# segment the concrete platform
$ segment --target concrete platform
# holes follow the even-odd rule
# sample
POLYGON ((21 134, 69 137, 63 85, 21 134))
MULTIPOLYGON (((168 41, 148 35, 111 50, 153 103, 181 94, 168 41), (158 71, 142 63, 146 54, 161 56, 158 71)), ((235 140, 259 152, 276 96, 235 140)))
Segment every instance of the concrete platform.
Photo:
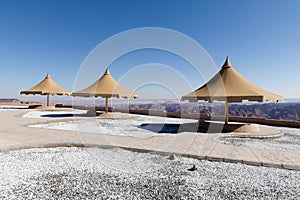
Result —
POLYGON ((125 119, 134 118, 134 115, 132 115, 124 114, 120 112, 108 112, 106 113, 104 112, 100 113, 97 113, 97 117, 99 118, 110 119, 125 119))
MULTIPOLYGON (((30 124, 65 121, 65 119, 33 118, 22 118, 23 115, 30 110, 7 110, 5 111, 0 111, 0 151, 7 151, 25 148, 44 147, 73 146, 82 146, 89 147, 93 146, 106 147, 120 147, 136 151, 147 152, 153 152, 163 154, 174 154, 201 159, 205 159, 215 161, 238 163, 242 163, 250 165, 272 167, 295 170, 300 170, 300 152, 277 151, 273 150, 229 145, 218 143, 218 138, 224 137, 224 133, 206 133, 184 132, 176 134, 170 134, 147 138, 139 138, 89 133, 81 133, 74 131, 67 131, 38 128, 31 128, 27 126, 30 124)), ((259 131, 247 132, 248 136, 255 135, 261 131, 261 128, 259 131)), ((274 134, 266 132, 263 133, 266 136, 274 134)), ((238 131, 230 134, 240 134, 238 131)))

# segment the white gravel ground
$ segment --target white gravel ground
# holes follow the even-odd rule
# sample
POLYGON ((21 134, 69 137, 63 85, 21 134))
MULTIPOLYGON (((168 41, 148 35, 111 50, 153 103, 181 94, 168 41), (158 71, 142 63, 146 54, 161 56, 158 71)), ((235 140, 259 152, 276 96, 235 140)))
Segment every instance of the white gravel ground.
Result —
MULTIPOLYGON (((30 125, 30 127, 45 128, 51 129, 62 130, 77 131, 81 133, 93 133, 115 135, 136 137, 145 138, 162 135, 157 133, 163 130, 165 124, 173 124, 192 123, 196 123, 196 120, 186 119, 181 119, 162 117, 151 116, 133 115, 128 114, 128 118, 120 119, 111 119, 97 118, 93 117, 91 118, 79 119, 73 118, 71 121, 64 122, 41 124, 30 125), (146 125, 149 124, 157 124, 159 125, 151 127, 146 125), (140 126, 144 124, 146 126, 140 126)), ((22 117, 32 117, 49 116, 49 112, 34 111, 26 114, 22 117)), ((166 131, 171 132, 175 132, 178 127, 170 128, 166 131)))
POLYGON ((44 149, 30 149, 0 153, 0 199, 118 199, 195 199, 199 198, 210 199, 299 199, 300 183, 300 172, 296 171, 250 166, 239 164, 212 162, 179 157, 175 160, 171 160, 164 156, 146 153, 138 153, 120 149, 82 148, 46 148, 44 149), (196 163, 199 167, 199 171, 191 171, 187 170, 196 163))
MULTIPOLYGON (((80 119, 73 118, 68 121, 53 123, 29 125, 30 127, 34 127, 51 129, 76 131, 82 133, 93 133, 114 135, 136 137, 145 138, 163 135, 165 133, 176 133, 179 127, 163 126, 166 124, 172 124, 195 123, 197 120, 185 119, 181 119, 151 116, 133 115, 128 114, 128 118, 122 119, 116 119, 90 118, 80 119), (156 126, 149 126, 146 124, 159 124, 156 126), (146 126, 140 126, 144 124, 146 126)), ((238 146, 242 146, 266 149, 269 149, 285 151, 293 151, 300 152, 300 129, 286 128, 272 127, 275 129, 280 129, 284 132, 284 136, 279 138, 263 139, 239 138, 220 138, 219 141, 221 143, 238 146)), ((39 118, 45 118, 43 117, 51 118, 56 117, 69 118, 71 117, 63 117, 68 114, 84 114, 87 112, 83 110, 76 110, 72 111, 32 111, 27 113, 22 117, 39 118)))
POLYGON ((282 130, 284 134, 284 136, 278 138, 262 139, 241 138, 221 138, 220 141, 221 143, 233 145, 238 146, 242 146, 258 148, 267 149, 286 151, 289 151, 300 152, 300 129, 288 128, 277 128, 282 130))

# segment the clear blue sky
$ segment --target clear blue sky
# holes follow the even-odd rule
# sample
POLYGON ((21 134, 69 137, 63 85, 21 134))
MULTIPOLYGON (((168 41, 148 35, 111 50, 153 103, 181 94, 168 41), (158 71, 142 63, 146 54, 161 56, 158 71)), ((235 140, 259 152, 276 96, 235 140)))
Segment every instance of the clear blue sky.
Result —
MULTIPOLYGON (((222 1, 206 1, 198 0, 194 1, 154 0, 145 1, 137 0, 103 0, 99 1, 57 0, 39 0, 35 1, 27 0, 0 0, 0 98, 9 97, 19 97, 18 91, 29 88, 44 78, 48 71, 61 86, 67 89, 72 90, 77 71, 84 59, 94 47, 106 39, 120 32, 135 28, 146 27, 160 27, 172 29, 187 35, 195 40, 203 46, 212 58, 218 67, 222 66, 226 56, 229 56, 234 67, 250 81, 263 88, 288 97, 300 97, 299 87, 300 83, 300 64, 299 60, 300 52, 300 1, 253 0, 249 1, 232 0, 222 1)), ((162 63, 177 67, 172 57, 163 53, 149 51, 135 55, 139 60, 135 65, 152 62, 162 63)), ((128 70, 132 67, 130 59, 135 59, 129 55, 127 60, 123 58, 116 63, 125 66, 122 70, 112 67, 111 71, 117 79, 121 77, 124 69, 128 70)), ((191 80, 191 85, 195 89, 203 84, 203 80, 191 80)))

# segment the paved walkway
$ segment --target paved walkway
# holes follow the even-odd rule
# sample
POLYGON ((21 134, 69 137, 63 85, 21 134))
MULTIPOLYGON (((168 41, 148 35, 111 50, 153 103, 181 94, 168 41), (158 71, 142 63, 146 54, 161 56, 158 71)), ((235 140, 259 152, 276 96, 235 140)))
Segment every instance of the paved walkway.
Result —
POLYGON ((37 128, 32 128, 28 127, 29 124, 44 123, 66 120, 64 119, 21 118, 28 110, 7 110, 5 111, 0 111, 0 151, 6 151, 25 148, 40 147, 73 146, 112 146, 126 148, 138 151, 155 152, 163 154, 176 154, 201 159, 205 159, 213 161, 234 162, 238 162, 252 165, 291 169, 296 170, 300 170, 300 152, 292 152, 271 150, 237 146, 222 144, 218 142, 218 138, 224 134, 209 134, 185 132, 177 134, 164 135, 150 138, 141 138, 118 136, 87 133, 80 133, 72 131, 66 131, 37 128))

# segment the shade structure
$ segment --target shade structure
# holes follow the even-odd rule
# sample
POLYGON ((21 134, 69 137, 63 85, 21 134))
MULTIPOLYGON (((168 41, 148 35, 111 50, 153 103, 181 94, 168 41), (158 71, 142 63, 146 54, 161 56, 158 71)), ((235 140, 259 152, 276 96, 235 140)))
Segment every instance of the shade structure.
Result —
POLYGON ((43 80, 39 83, 33 87, 27 90, 21 91, 20 94, 24 94, 28 95, 30 94, 34 95, 36 94, 43 95, 47 95, 47 106, 49 106, 49 96, 52 95, 69 95, 72 93, 67 90, 64 89, 60 86, 51 78, 50 74, 47 74, 47 75, 44 80, 43 80))
POLYGON ((72 96, 89 97, 101 97, 106 99, 106 107, 105 111, 108 112, 108 98, 114 97, 121 98, 138 98, 138 95, 137 95, 130 91, 126 89, 115 80, 110 73, 108 69, 106 69, 105 73, 95 82, 91 85, 86 88, 76 92, 72 92, 72 96))
POLYGON ((201 100, 212 102, 216 100, 225 101, 225 123, 228 123, 228 103, 233 102, 241 102, 244 100, 261 102, 265 101, 274 102, 283 101, 284 97, 270 92, 263 89, 255 85, 249 81, 236 71, 232 66, 230 62, 228 56, 225 62, 220 71, 204 85, 196 90, 182 97, 182 100, 188 100, 194 102, 201 100))

